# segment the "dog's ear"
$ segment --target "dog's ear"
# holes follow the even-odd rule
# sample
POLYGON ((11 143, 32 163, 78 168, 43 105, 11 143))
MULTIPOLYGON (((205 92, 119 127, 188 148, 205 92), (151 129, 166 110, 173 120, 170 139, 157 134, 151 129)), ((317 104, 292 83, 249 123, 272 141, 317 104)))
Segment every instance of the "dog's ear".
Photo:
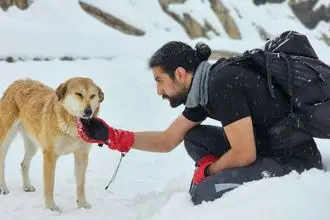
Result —
POLYGON ((59 101, 64 98, 65 95, 67 91, 67 87, 68 83, 66 82, 61 84, 60 84, 55 91, 58 98, 58 102, 59 101))
POLYGON ((96 87, 98 88, 99 98, 99 102, 101 103, 104 99, 104 94, 101 88, 100 87, 96 87))

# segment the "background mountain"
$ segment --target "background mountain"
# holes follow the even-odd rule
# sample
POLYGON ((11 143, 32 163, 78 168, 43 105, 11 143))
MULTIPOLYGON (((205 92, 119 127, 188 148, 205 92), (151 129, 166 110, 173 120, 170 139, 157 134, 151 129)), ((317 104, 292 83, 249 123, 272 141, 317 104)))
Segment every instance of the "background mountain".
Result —
MULTIPOLYGON (((85 32, 92 31, 89 24, 83 22, 87 15, 93 17, 103 25, 110 30, 118 32, 118 36, 125 35, 128 40, 137 41, 143 37, 162 38, 156 43, 176 38, 180 35, 182 40, 190 40, 194 42, 200 40, 210 43, 214 51, 212 57, 216 58, 220 56, 230 56, 240 53, 244 50, 258 45, 282 31, 291 29, 303 32, 308 35, 316 48, 330 47, 330 5, 328 0, 246 0, 242 1, 224 0, 128 0, 114 1, 92 0, 68 1, 58 0, 55 8, 48 8, 49 15, 39 14, 38 19, 46 20, 60 13, 63 18, 79 13, 85 13, 84 19, 76 20, 71 23, 61 19, 52 22, 47 28, 51 32, 56 32, 69 26, 81 29, 85 32), (250 43, 241 43, 246 41, 250 43)), ((0 5, 10 18, 16 14, 21 14, 17 10, 27 11, 21 17, 26 25, 30 24, 29 17, 35 17, 35 12, 39 12, 42 5, 46 6, 50 4, 48 0, 0 0, 0 5)), ((20 54, 12 51, 5 55, 3 50, 2 59, 12 60, 11 54, 16 60, 20 54)), ((69 52, 63 51, 60 59, 75 59, 67 55, 69 52)), ((23 36, 16 43, 22 49, 21 43, 26 43, 23 36)), ((39 57, 35 55, 34 59, 52 59, 49 57, 39 57)), ((104 52, 104 56, 112 57, 110 52, 104 52)), ((49 41, 53 41, 52 37, 45 34, 49 41)), ((112 44, 108 41, 104 40, 103 44, 112 44)), ((327 59, 326 54, 320 56, 327 59)), ((91 55, 86 54, 86 59, 91 55)), ((36 21, 44 24, 44 21, 36 21)), ((23 49, 21 55, 25 54, 23 49)))

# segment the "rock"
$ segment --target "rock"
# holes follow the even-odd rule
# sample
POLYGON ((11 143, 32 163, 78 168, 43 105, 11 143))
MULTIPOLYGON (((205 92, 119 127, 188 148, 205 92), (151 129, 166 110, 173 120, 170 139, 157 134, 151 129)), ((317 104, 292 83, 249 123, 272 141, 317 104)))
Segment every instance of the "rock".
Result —
MULTIPOLYGON (((209 22, 205 21, 202 23, 200 23, 189 14, 185 13, 181 16, 169 10, 169 5, 174 4, 182 4, 187 0, 159 0, 159 3, 164 12, 170 16, 182 26, 190 38, 194 39, 202 37, 209 38, 208 35, 209 32, 213 32, 217 36, 221 35, 219 33, 209 22)), ((219 0, 209 0, 213 11, 220 21, 229 37, 233 39, 239 39, 241 38, 239 30, 234 21, 229 14, 227 9, 224 6, 219 0)))
POLYGON ((318 0, 301 1, 293 0, 289 0, 289 4, 293 12, 298 19, 303 23, 305 27, 311 29, 315 28, 320 21, 330 22, 330 4, 326 7, 325 5, 321 5, 320 7, 315 10, 313 10, 314 7, 318 0))
POLYGON ((254 22, 252 23, 253 25, 256 29, 258 33, 261 40, 265 41, 273 37, 270 33, 267 32, 264 28, 259 25, 258 25, 254 22))
POLYGON ((228 36, 232 39, 241 39, 241 35, 238 27, 233 19, 229 14, 228 10, 220 0, 209 0, 213 11, 218 18, 225 30, 228 36))
POLYGON ((242 53, 228 51, 224 50, 212 50, 212 52, 210 58, 211 59, 216 59, 223 58, 221 57, 227 58, 239 55, 242 53))
POLYGON ((79 1, 80 6, 89 14, 91 15, 105 24, 117 30, 129 35, 141 36, 145 35, 145 32, 131 25, 126 23, 122 20, 110 14, 105 12, 98 8, 86 3, 79 1))
POLYGON ((256 5, 260 5, 268 3, 276 3, 277 4, 282 3, 286 0, 253 0, 254 4, 256 5))
POLYGON ((202 24, 201 24, 195 20, 192 16, 186 13, 185 13, 181 16, 169 10, 169 5, 172 4, 181 4, 185 2, 187 0, 159 0, 159 3, 163 11, 167 14, 182 26, 189 37, 193 39, 201 37, 205 37, 208 38, 207 33, 209 29, 208 29, 202 24))
POLYGON ((29 4, 28 0, 0 0, 0 7, 5 11, 7 11, 9 7, 14 5, 18 8, 24 10, 28 8, 29 4))
POLYGON ((320 39, 324 41, 329 47, 330 45, 330 36, 325 33, 321 33, 321 38, 320 39))

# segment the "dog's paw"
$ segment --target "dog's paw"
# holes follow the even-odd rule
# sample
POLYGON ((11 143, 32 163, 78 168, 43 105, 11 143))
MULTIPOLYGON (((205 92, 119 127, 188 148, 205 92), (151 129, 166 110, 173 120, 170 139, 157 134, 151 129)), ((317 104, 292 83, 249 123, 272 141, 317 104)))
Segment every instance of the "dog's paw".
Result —
POLYGON ((5 184, 1 184, 0 187, 0 196, 1 194, 5 195, 9 193, 9 191, 6 185, 5 184))
POLYGON ((34 186, 32 185, 26 185, 23 187, 25 192, 34 192, 36 190, 34 186))
POLYGON ((61 212, 61 208, 60 208, 54 203, 50 204, 46 204, 46 208, 52 211, 59 212, 61 212))
POLYGON ((89 209, 92 207, 87 201, 77 201, 78 208, 82 208, 89 209))

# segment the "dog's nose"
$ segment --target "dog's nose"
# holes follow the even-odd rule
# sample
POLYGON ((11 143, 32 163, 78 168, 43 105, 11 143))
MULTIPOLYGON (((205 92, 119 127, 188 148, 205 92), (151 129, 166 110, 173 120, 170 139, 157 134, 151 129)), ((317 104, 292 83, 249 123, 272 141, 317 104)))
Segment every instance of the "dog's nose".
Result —
POLYGON ((92 111, 91 107, 87 107, 86 109, 85 107, 84 114, 84 115, 88 117, 92 115, 92 111))

